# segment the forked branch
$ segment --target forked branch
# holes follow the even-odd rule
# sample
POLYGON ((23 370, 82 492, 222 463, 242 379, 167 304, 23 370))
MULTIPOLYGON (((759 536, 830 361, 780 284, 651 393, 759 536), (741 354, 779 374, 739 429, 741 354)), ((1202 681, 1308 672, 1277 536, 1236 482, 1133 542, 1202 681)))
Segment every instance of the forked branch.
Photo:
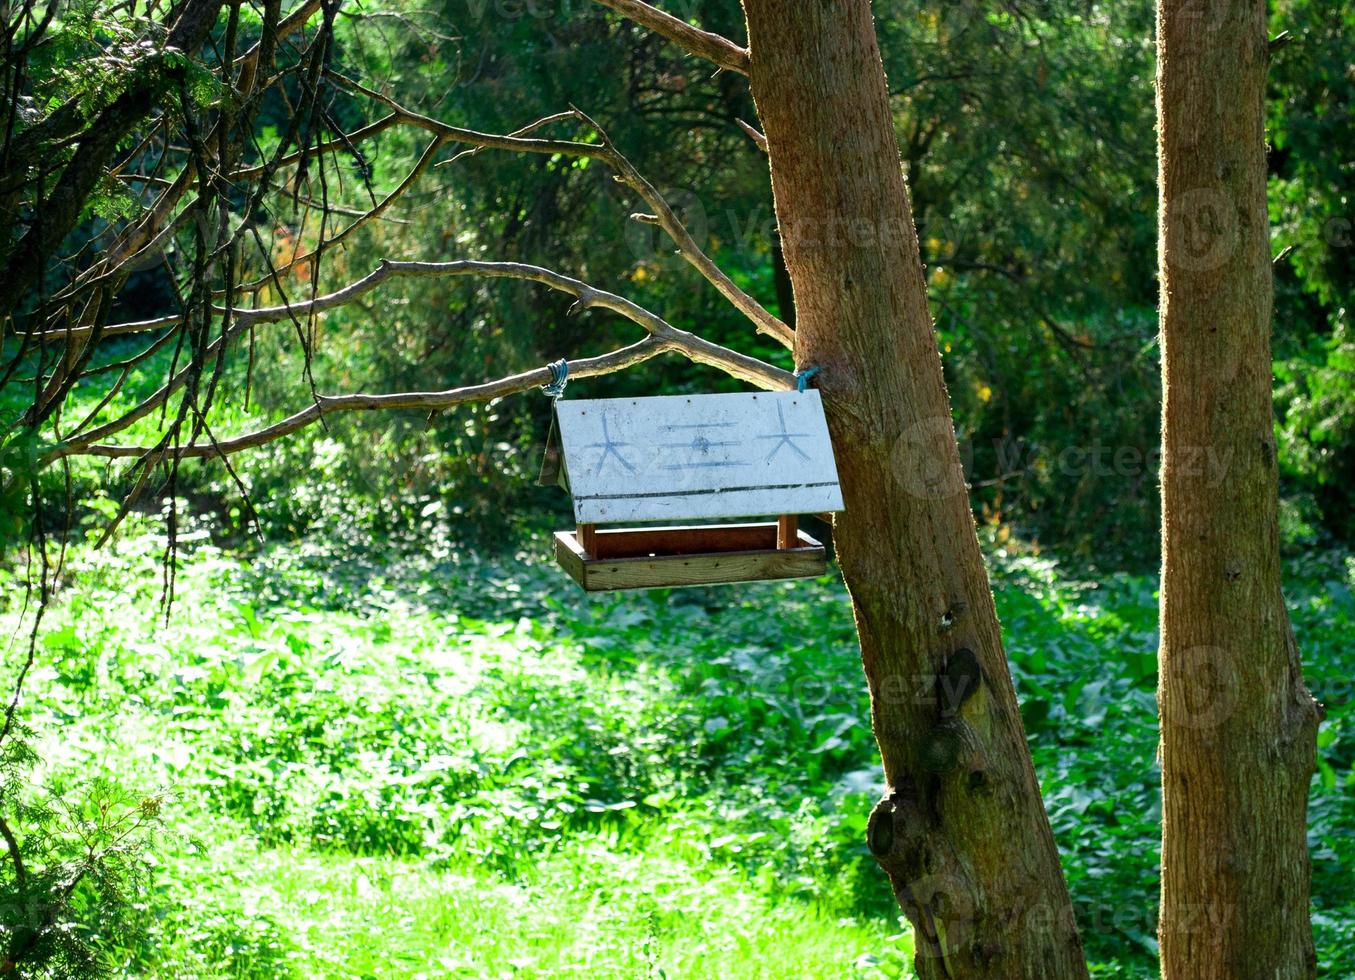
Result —
MULTIPOLYGON (((795 383, 790 373, 680 329, 628 299, 551 270, 519 263, 383 261, 372 273, 333 292, 264 308, 243 308, 238 298, 277 284, 293 268, 310 264, 308 282, 319 284, 321 255, 369 221, 383 216, 423 175, 441 150, 453 143, 468 147, 462 154, 494 149, 595 159, 604 164, 653 211, 651 219, 676 245, 676 251, 762 332, 793 349, 794 331, 734 283, 702 249, 664 198, 587 115, 576 109, 550 116, 510 134, 485 133, 445 123, 409 109, 361 83, 328 70, 318 54, 308 60, 307 92, 314 96, 321 78, 387 108, 388 114, 366 126, 285 153, 291 133, 269 161, 239 169, 223 138, 217 156, 212 156, 213 135, 227 133, 236 117, 227 111, 191 139, 194 152, 174 179, 148 174, 162 193, 141 219, 120 232, 108 252, 53 297, 57 302, 36 314, 22 346, 47 354, 48 344, 66 347, 65 369, 51 375, 49 389, 107 370, 85 366, 89 354, 103 339, 139 332, 160 333, 147 350, 152 352, 176 337, 191 340, 192 356, 186 367, 173 368, 160 389, 129 411, 85 431, 110 402, 111 395, 46 453, 44 464, 73 454, 139 458, 142 463, 187 457, 223 456, 273 441, 336 412, 402 408, 434 410, 529 389, 550 380, 546 367, 493 381, 436 391, 368 394, 319 395, 305 409, 254 433, 217 441, 206 427, 206 414, 228 345, 259 324, 307 319, 354 302, 391 278, 475 276, 533 281, 574 296, 572 312, 598 307, 616 312, 644 329, 648 336, 637 344, 570 364, 573 377, 611 373, 671 351, 765 389, 786 389, 795 383), (303 173, 308 159, 353 147, 395 125, 424 129, 432 138, 405 178, 335 235, 320 234, 319 243, 252 282, 235 282, 231 249, 243 231, 230 232, 223 211, 210 211, 223 180, 269 186, 279 167, 296 166, 303 173), (87 297, 95 290, 116 293, 128 266, 156 257, 179 232, 198 227, 213 212, 217 228, 199 244, 196 292, 178 297, 184 313, 149 320, 109 325, 87 297), (176 422, 152 447, 110 445, 109 439, 179 398, 176 422), (573 121, 593 131, 577 139, 546 139, 537 132, 550 124, 573 121), (201 420, 180 446, 179 427, 188 412, 201 420), (199 406, 199 384, 207 364, 214 364, 204 402, 199 406), (230 267, 223 286, 210 280, 224 267, 230 267), (53 329, 58 314, 69 318, 64 329, 53 329), (195 187, 199 195, 185 207, 183 201, 195 187), (68 315, 74 303, 83 303, 83 312, 68 315), (222 325, 213 337, 211 320, 222 325)), ((637 0, 598 1, 725 68, 747 72, 748 51, 637 0)), ((224 56, 238 74, 233 93, 242 106, 281 78, 272 72, 276 42, 305 23, 320 7, 319 0, 303 0, 302 5, 242 57, 224 56)))
MULTIPOLYGON (((638 195, 654 212, 654 221, 675 244, 679 254, 729 302, 753 323, 758 333, 771 337, 788 349, 794 349, 794 330, 741 288, 703 251, 663 196, 615 146, 599 124, 577 108, 545 118, 507 135, 486 133, 447 124, 407 108, 391 98, 337 72, 325 72, 328 78, 342 87, 379 103, 390 113, 378 122, 349 135, 353 141, 382 132, 389 124, 398 123, 425 130, 435 138, 411 172, 384 200, 322 246, 328 248, 370 219, 381 215, 420 177, 436 152, 449 143, 471 146, 473 150, 494 149, 541 154, 556 154, 598 160, 614 170, 617 180, 638 195), (572 118, 596 131, 600 143, 541 138, 531 135, 546 125, 572 118)), ((256 292, 297 265, 317 258, 312 250, 254 282, 237 285, 242 292, 256 292)), ((164 320, 110 327, 103 332, 104 336, 164 326, 164 320)), ((89 332, 85 326, 39 335, 38 340, 59 342, 89 332)), ((256 176, 252 171, 240 171, 235 177, 256 176)))

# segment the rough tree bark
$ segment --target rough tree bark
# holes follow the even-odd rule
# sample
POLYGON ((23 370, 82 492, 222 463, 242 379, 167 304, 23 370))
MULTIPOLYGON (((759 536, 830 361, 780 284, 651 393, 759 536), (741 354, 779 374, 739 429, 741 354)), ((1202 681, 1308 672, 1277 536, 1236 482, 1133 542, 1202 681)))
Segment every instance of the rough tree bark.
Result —
POLYGON ((1163 372, 1163 550, 1159 694, 1164 806, 1160 934, 1163 977, 1281 979, 1314 976, 1314 952, 1308 913, 1309 861, 1306 846, 1306 807, 1319 709, 1303 684, 1299 657, 1281 591, 1269 339, 1273 289, 1266 196, 1264 89, 1268 61, 1265 0, 1161 0, 1158 11, 1158 94, 1163 372))
POLYGON ((750 44, 750 79, 769 152, 777 218, 794 293, 797 363, 818 366, 847 506, 834 528, 838 558, 850 589, 889 794, 872 813, 868 841, 917 933, 917 969, 923 978, 1087 976, 1079 936, 1028 750, 965 487, 875 33, 869 0, 744 0, 750 44))

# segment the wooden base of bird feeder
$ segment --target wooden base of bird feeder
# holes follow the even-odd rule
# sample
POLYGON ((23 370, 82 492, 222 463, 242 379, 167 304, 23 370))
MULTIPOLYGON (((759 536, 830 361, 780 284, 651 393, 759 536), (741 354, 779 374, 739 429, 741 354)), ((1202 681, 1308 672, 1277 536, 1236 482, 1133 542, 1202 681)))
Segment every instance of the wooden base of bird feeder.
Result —
POLYGON ((667 527, 599 528, 594 525, 580 525, 577 530, 555 533, 555 550, 558 563, 587 591, 607 591, 719 584, 812 577, 824 574, 827 566, 825 546, 798 528, 795 517, 783 517, 777 522, 667 527))

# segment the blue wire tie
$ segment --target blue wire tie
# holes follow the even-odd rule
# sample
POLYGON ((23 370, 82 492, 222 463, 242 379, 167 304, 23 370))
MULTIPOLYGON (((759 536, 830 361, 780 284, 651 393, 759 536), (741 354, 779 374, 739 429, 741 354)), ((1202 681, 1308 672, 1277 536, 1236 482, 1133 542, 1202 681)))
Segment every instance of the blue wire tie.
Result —
POLYGON ((567 360, 562 358, 548 365, 552 378, 549 384, 541 386, 542 391, 553 399, 558 399, 563 395, 568 382, 569 370, 567 360))
POLYGON ((796 371, 795 377, 797 385, 797 391, 802 393, 806 391, 807 382, 815 376, 820 373, 821 367, 816 365, 797 372, 796 371))

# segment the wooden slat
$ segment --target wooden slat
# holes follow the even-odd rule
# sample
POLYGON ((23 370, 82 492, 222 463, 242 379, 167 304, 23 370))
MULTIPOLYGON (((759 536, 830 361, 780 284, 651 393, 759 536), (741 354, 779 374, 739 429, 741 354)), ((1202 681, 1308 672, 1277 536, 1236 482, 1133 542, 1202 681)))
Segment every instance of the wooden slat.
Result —
POLYGON ((798 518, 794 515, 783 515, 778 518, 776 547, 780 550, 786 550, 796 546, 798 535, 798 518))
POLYGON ((625 523, 641 521, 740 517, 842 510, 843 505, 833 454, 818 391, 773 392, 557 402, 556 415, 578 523, 625 523))
POLYGON ((596 525, 590 524, 578 524, 576 531, 576 536, 579 543, 585 553, 593 557, 598 557, 596 525))
POLYGON ((597 532, 595 549, 589 553, 597 558, 621 558, 773 549, 776 545, 776 526, 769 523, 603 529, 597 532))
POLYGON ((574 534, 567 532, 558 532, 554 535, 556 559, 559 565, 582 587, 586 588, 585 561, 585 556, 574 534))
MULTIPOLYGON (((748 581, 777 580, 822 575, 827 568, 824 547, 802 531, 797 538, 797 547, 787 550, 765 549, 742 551, 590 559, 582 550, 573 532, 558 532, 555 536, 557 561, 587 591, 607 591, 733 583, 748 581)), ((767 524, 761 526, 774 536, 777 525, 767 524)), ((599 541, 609 533, 600 530, 599 541)))

